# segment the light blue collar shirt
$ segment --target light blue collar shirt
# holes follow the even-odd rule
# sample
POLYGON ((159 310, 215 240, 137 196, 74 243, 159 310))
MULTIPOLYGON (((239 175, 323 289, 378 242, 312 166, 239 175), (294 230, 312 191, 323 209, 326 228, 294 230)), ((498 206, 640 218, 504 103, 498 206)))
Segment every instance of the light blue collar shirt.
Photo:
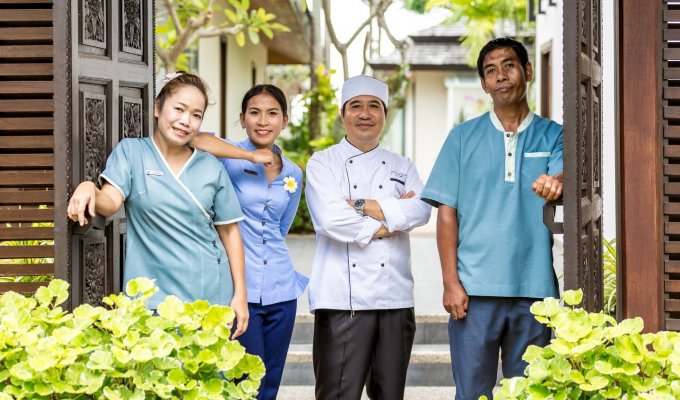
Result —
MULTIPOLYGON (((248 302, 268 305, 295 299, 303 293, 309 279, 295 270, 285 240, 298 207, 302 190, 302 172, 300 168, 282 155, 279 147, 275 145, 273 151, 280 155, 283 163, 281 173, 269 183, 263 165, 240 159, 220 159, 231 179, 245 217, 239 224, 244 244, 246 260, 246 281, 248 302), (294 180, 295 186, 290 181, 294 180)), ((255 148, 248 138, 238 143, 230 141, 234 145, 252 152, 255 148)))

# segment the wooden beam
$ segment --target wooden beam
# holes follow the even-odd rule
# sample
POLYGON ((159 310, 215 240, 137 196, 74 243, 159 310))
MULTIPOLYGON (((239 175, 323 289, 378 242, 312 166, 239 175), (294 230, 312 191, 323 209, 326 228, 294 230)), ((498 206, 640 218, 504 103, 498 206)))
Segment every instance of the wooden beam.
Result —
POLYGON ((54 0, 0 0, 0 4, 52 4, 54 0))
POLYGON ((48 205, 54 203, 54 195, 53 190, 14 190, 10 191, 0 191, 0 206, 5 204, 10 205, 27 204, 48 205))
POLYGON ((53 81, 0 81, 0 94, 53 94, 53 81))
POLYGON ((50 227, 2 227, 0 230, 0 241, 21 241, 44 240, 49 240, 54 239, 54 228, 50 227))
POLYGON ((9 100, 0 100, 0 113, 13 113, 30 112, 34 113, 39 112, 51 113, 54 109, 54 101, 50 99, 30 99, 26 100, 14 99, 9 100))
MULTIPOLYGON (((662 96, 675 95, 675 90, 661 92, 660 78, 662 53, 660 47, 662 31, 661 8, 663 3, 656 1, 618 0, 618 24, 619 34, 618 63, 619 67, 618 84, 619 124, 618 141, 619 155, 617 163, 619 182, 619 222, 617 239, 619 291, 617 308, 622 318, 639 316, 643 318, 646 331, 656 331, 664 329, 665 321, 663 314, 663 265, 664 253, 662 215, 662 172, 663 162, 661 148, 662 126, 662 96)), ((667 242, 665 250, 680 251, 680 242, 667 242)), ((676 51, 665 51, 663 57, 675 56, 676 51)), ((672 191, 676 189, 674 185, 666 188, 672 191)))
POLYGON ((54 121, 52 117, 24 117, 22 118, 0 118, 0 131, 21 131, 44 130, 52 130, 54 126, 54 121))
POLYGON ((51 168, 54 163, 54 156, 51 154, 4 154, 0 160, 0 167, 10 168, 23 167, 36 167, 51 168))
MULTIPOLYGON (((45 135, 43 136, 3 136, 0 142, 0 149, 52 149, 54 144, 54 137, 45 135)), ((1 109, 1 102, 0 100, 0 111, 1 109)))
POLYGON ((21 59, 24 58, 53 58, 53 49, 51 45, 9 45, 7 46, 0 46, 0 57, 5 58, 21 59))
POLYGON ((0 22, 52 22, 52 9, 5 9, 0 15, 0 22))
POLYGON ((54 182, 54 175, 52 171, 0 171, 0 187, 7 186, 12 187, 16 187, 28 185, 35 186, 51 186, 54 182))
POLYGON ((54 246, 48 245, 43 246, 0 246, 0 259, 9 259, 32 258, 50 258, 54 257, 54 246))
POLYGON ((5 64, 0 64, 0 76, 20 77, 29 76, 51 76, 53 73, 53 64, 45 62, 43 63, 27 63, 5 64))
POLYGON ((50 208, 18 207, 0 207, 0 220, 7 223, 24 222, 51 222, 54 218, 54 209, 50 208))
POLYGON ((41 263, 39 264, 0 264, 0 276, 25 276, 48 275, 54 275, 54 263, 41 263))
POLYGON ((53 36, 53 27, 19 27, 21 28, 12 27, 8 28, 0 28, 0 40, 7 41, 51 41, 53 36))

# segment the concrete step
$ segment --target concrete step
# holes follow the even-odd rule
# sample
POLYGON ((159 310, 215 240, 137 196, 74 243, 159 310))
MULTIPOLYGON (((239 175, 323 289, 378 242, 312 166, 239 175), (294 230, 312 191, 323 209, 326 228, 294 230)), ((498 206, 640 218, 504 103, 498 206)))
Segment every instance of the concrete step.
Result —
MULTIPOLYGON (((448 344, 448 315, 416 315, 416 333, 414 339, 414 344, 448 344)), ((310 314, 298 314, 296 318, 291 344, 308 344, 313 342, 314 315, 310 314)))
MULTIPOLYGON (((452 400, 455 396, 455 386, 432 387, 418 386, 407 386, 405 389, 404 399, 409 400, 452 400)), ((277 400, 315 400, 313 384, 305 386, 281 386, 277 396, 277 400)), ((369 400, 365 393, 360 400, 369 400)))
MULTIPOLYGON (((453 382, 448 344, 415 344, 412 351, 406 382, 407 386, 452 386, 453 382)), ((315 382, 312 363, 312 344, 291 344, 283 374, 282 385, 314 385, 315 382)))

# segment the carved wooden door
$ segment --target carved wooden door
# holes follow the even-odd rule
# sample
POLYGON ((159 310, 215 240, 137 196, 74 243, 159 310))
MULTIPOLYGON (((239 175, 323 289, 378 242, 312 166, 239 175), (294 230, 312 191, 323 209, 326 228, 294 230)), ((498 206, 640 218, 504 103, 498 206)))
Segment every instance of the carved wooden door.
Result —
MULTIPOLYGON (((152 126, 152 114, 154 66, 153 27, 154 11, 153 0, 75 0, 55 2, 57 14, 65 23, 61 44, 65 59, 55 69, 60 76, 55 81, 55 99, 62 107, 54 113, 63 112, 63 127, 56 127, 55 132, 60 131, 66 154, 60 155, 66 171, 63 176, 69 197, 77 183, 85 180, 96 181, 105 166, 105 162, 112 149, 122 138, 147 136, 152 126)), ((74 230, 72 235, 66 235, 66 265, 58 275, 69 277, 72 285, 72 306, 82 303, 97 304, 105 294, 120 291, 125 239, 125 218, 123 210, 107 221, 95 221, 95 227, 80 235, 72 224, 65 228, 74 230)), ((65 199, 60 205, 65 216, 65 199)))
POLYGON ((566 289, 582 288, 584 292, 584 306, 589 310, 601 310, 603 302, 602 239, 601 145, 602 141, 601 130, 601 40, 602 36, 601 21, 601 0, 577 0, 564 7, 564 165, 565 176, 564 197, 564 265, 566 289))

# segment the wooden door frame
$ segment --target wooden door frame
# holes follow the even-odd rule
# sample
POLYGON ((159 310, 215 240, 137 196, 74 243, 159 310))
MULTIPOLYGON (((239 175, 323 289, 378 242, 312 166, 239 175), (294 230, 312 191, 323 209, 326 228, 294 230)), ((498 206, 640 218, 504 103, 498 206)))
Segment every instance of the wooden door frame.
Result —
POLYGON ((663 273, 664 247, 662 218, 663 184, 661 138, 661 105, 662 91, 660 79, 663 59, 660 48, 661 38, 663 0, 641 2, 637 0, 618 0, 618 80, 617 101, 618 105, 617 156, 617 195, 618 203, 617 240, 618 290, 617 309, 620 318, 640 316, 645 321, 645 331, 656 331, 665 329, 663 314, 663 273))

